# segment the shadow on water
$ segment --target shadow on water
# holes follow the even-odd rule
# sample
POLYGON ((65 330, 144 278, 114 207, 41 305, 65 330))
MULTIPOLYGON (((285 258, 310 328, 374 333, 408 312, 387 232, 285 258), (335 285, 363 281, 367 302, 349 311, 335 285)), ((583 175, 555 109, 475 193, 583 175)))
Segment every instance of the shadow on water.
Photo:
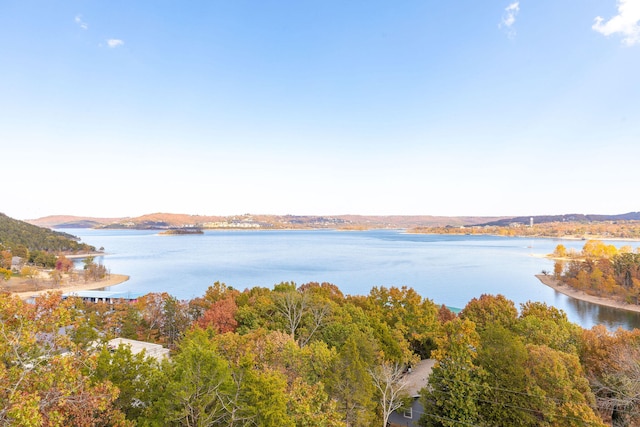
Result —
POLYGON ((610 330, 614 330, 620 327, 625 329, 640 328, 640 313, 598 305, 566 296, 556 291, 556 297, 566 299, 566 303, 567 309, 573 311, 574 315, 580 319, 583 327, 589 328, 598 324, 604 325, 610 330))

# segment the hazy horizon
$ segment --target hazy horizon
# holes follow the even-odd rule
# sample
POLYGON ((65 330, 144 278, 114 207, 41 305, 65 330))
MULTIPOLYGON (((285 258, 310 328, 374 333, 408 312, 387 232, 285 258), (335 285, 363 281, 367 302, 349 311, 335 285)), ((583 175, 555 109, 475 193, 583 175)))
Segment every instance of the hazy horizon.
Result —
POLYGON ((607 0, 579 4, 542 0, 535 3, 505 0, 448 2, 315 1, 305 2, 210 1, 141 3, 62 1, 4 1, 0 18, 3 66, 0 71, 0 126, 5 184, 0 210, 16 219, 32 219, 61 214, 96 217, 134 217, 155 212, 226 216, 258 212, 280 215, 346 215, 515 216, 569 214, 619 214, 640 210, 636 201, 637 161, 640 156, 640 0, 607 0))
POLYGON ((249 213, 239 213, 227 215, 211 214, 195 214, 183 212, 149 212, 138 216, 127 215, 118 217, 102 216, 89 216, 69 214, 56 214, 46 215, 35 218, 15 218, 23 221, 44 219, 47 218, 64 217, 96 219, 116 219, 135 218, 156 215, 177 215, 211 217, 238 217, 246 215, 255 216, 297 216, 342 217, 346 216, 369 217, 408 217, 463 218, 506 218, 527 217, 569 215, 622 215, 637 212, 631 211, 629 212, 608 213, 592 212, 586 213, 570 212, 559 214, 519 215, 454 215, 450 216, 444 215, 405 215, 401 214, 397 215, 380 215, 358 214, 308 214, 303 215, 289 214, 277 214, 253 212, 249 213))

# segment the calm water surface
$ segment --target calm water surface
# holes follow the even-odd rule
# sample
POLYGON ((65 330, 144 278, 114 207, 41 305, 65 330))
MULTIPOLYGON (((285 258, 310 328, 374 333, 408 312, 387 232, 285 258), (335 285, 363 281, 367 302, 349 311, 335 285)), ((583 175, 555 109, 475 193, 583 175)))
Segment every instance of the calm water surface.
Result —
POLYGON ((471 299, 484 293, 502 294, 518 305, 530 300, 544 302, 564 310, 572 321, 586 328, 601 323, 612 329, 640 327, 640 314, 606 308, 572 299, 540 283, 534 276, 544 270, 553 271, 553 261, 537 256, 552 253, 558 243, 581 251, 584 241, 483 236, 414 235, 392 230, 379 230, 362 232, 314 231, 206 231, 204 235, 161 236, 156 231, 69 229, 63 230, 81 238, 83 242, 106 249, 107 255, 96 258, 113 273, 130 275, 130 280, 110 289, 138 293, 167 292, 183 300, 203 295, 212 282, 220 281, 239 289, 257 286, 272 288, 277 282, 292 281, 301 284, 313 281, 334 283, 346 294, 367 294, 373 286, 409 286, 436 303, 461 308, 471 299))

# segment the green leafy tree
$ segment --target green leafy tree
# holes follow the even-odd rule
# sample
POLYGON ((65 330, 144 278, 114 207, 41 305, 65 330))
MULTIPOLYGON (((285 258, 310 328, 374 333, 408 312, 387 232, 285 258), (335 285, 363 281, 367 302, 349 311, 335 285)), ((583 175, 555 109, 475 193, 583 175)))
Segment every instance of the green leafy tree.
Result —
POLYGON ((484 329, 487 325, 494 324, 499 324, 508 329, 512 327, 516 322, 518 313, 513 302, 502 295, 493 295, 483 294, 478 298, 474 298, 468 302, 464 309, 460 312, 459 316, 464 319, 468 319, 474 322, 478 331, 484 329))
POLYGON ((542 345, 546 345, 552 348, 566 352, 575 354, 582 335, 580 327, 570 322, 564 312, 556 308, 540 302, 528 302, 521 305, 521 312, 517 323, 514 328, 518 334, 522 337, 526 343, 542 345))
POLYGON ((129 346, 122 344, 114 349, 104 345, 97 355, 95 369, 89 372, 94 382, 109 381, 118 388, 119 392, 114 402, 114 406, 124 413, 128 420, 136 420, 144 417, 144 410, 152 403, 154 392, 155 379, 159 374, 160 365, 157 360, 148 356, 144 351, 133 355, 129 346))
POLYGON ((228 364, 217 352, 215 347, 203 330, 196 329, 184 338, 175 356, 171 358, 171 363, 164 365, 165 378, 162 393, 147 412, 147 423, 151 425, 178 426, 196 427, 222 425, 228 414, 226 407, 227 395, 231 387, 231 373, 228 364))
POLYGON ((595 398, 590 389, 589 383, 585 376, 577 356, 553 349, 545 345, 537 345, 529 344, 527 347, 528 357, 525 369, 536 385, 532 391, 533 395, 545 397, 544 404, 539 413, 541 417, 539 425, 559 426, 605 426, 602 421, 593 410, 595 406, 595 398))
POLYGON ((478 405, 478 399, 481 394, 483 387, 482 381, 483 371, 474 364, 480 343, 480 338, 475 329, 475 324, 469 320, 457 318, 447 323, 443 327, 444 334, 437 339, 438 348, 432 353, 437 361, 429 378, 429 387, 421 390, 421 399, 425 412, 418 422, 422 426, 443 426, 476 425, 480 423, 481 417, 478 405))
POLYGON ((499 427, 536 426, 540 425, 540 420, 537 414, 544 402, 543 397, 533 389, 534 385, 532 380, 525 369, 528 358, 528 353, 522 339, 498 322, 487 323, 481 335, 481 345, 475 362, 486 373, 478 404, 478 410, 484 425, 499 427))
POLYGON ((302 347, 296 343, 287 338, 284 342, 277 343, 277 351, 274 351, 273 356, 269 362, 270 365, 285 375, 290 386, 299 378, 310 384, 324 383, 329 371, 335 362, 337 352, 334 347, 330 348, 325 342, 319 340, 302 347))
POLYGON ((288 334, 277 331, 258 330, 245 335, 239 335, 235 333, 228 333, 215 336, 214 341, 230 367, 231 385, 224 399, 227 415, 224 421, 224 425, 238 427, 261 425, 270 426, 293 426, 293 421, 287 411, 288 400, 287 393, 288 388, 287 371, 280 362, 284 349, 291 345, 298 346, 288 334))
POLYGON ((33 265, 46 268, 54 268, 56 261, 56 256, 53 254, 43 250, 34 250, 30 252, 29 261, 33 265))
POLYGON ((352 334, 347 340, 338 353, 334 366, 327 379, 327 385, 331 395, 336 399, 338 409, 343 415, 343 419, 347 425, 354 426, 366 425, 373 421, 375 402, 373 401, 374 389, 371 378, 368 373, 368 369, 372 364, 372 357, 370 345, 366 336, 359 334, 352 334))
POLYGON ((288 397, 286 393, 286 381, 282 375, 272 370, 256 370, 243 363, 238 369, 243 370, 240 397, 240 402, 234 402, 236 407, 242 411, 242 419, 251 420, 251 424, 243 423, 233 423, 233 425, 254 425, 268 427, 293 427, 294 423, 287 411, 288 397), (242 406, 237 405, 242 401, 242 406))
POLYGON ((278 324, 275 320, 278 316, 272 300, 272 291, 267 288, 259 287, 254 287, 243 292, 236 297, 236 304, 238 308, 234 317, 238 323, 236 331, 242 334, 262 328, 267 329, 282 329, 282 324, 278 324))
POLYGON ((288 407, 288 411, 296 427, 346 427, 346 425, 341 419, 341 414, 337 411, 336 402, 331 399, 325 391, 322 383, 309 384, 300 378, 296 378, 289 393, 288 407))
POLYGON ((387 324, 390 329, 401 334, 401 341, 408 341, 411 351, 418 354, 423 358, 429 357, 430 352, 434 346, 434 337, 439 329, 438 314, 438 308, 432 301, 422 297, 412 288, 404 287, 373 287, 366 300, 367 314, 380 319, 387 324))

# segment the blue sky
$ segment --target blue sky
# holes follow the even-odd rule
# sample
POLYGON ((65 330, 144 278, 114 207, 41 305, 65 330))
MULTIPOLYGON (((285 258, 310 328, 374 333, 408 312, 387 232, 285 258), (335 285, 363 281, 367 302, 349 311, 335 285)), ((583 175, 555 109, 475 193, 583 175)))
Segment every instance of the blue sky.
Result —
POLYGON ((620 213, 640 210, 638 195, 640 146, 640 0, 402 1, 162 1, 48 1, 6 0, 0 3, 0 169, 5 177, 0 211, 19 220, 57 214, 111 217, 163 212, 210 215, 259 214, 527 215, 573 213, 620 213))

